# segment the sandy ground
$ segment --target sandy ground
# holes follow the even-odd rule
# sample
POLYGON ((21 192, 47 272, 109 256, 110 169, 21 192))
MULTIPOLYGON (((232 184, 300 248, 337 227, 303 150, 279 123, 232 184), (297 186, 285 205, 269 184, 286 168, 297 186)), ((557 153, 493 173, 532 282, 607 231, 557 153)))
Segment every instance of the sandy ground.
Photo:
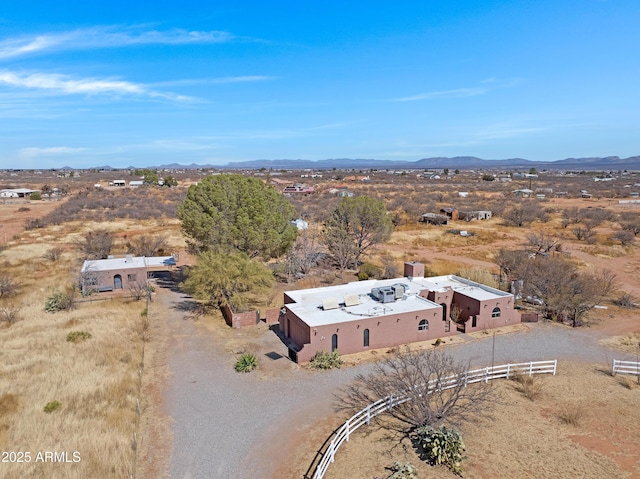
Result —
POLYGON ((60 203, 56 201, 32 201, 20 199, 8 199, 4 200, 0 200, 0 245, 4 244, 10 241, 17 235, 24 231, 24 223, 29 219, 34 219, 42 217, 55 209, 60 203), (30 209, 27 211, 17 211, 26 208, 30 209))

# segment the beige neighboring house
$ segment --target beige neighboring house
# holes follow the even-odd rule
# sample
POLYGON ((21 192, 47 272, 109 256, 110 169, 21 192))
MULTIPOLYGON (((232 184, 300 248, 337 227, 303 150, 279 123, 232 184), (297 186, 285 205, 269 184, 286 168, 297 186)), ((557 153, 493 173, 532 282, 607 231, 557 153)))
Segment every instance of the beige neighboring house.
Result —
POLYGON ((150 273, 160 271, 170 271, 177 264, 174 256, 148 257, 135 257, 130 254, 124 257, 95 260, 85 260, 81 270, 81 291, 83 295, 93 292, 110 292, 127 291, 134 287, 145 286, 150 273))

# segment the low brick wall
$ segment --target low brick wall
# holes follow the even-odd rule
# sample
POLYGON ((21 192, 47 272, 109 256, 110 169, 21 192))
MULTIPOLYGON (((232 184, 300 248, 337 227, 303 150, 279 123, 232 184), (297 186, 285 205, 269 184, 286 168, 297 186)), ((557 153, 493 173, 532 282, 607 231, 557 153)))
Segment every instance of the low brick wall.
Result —
POLYGON ((534 322, 538 322, 539 318, 539 314, 536 312, 528 312, 524 313, 521 313, 521 322, 528 322, 526 323, 534 322))
POLYGON ((273 309, 267 309, 265 313, 265 320, 268 325, 276 324, 279 322, 280 310, 279 308, 275 308, 273 309))
POLYGON ((251 311, 240 313, 235 313, 228 305, 224 305, 221 309, 226 322, 230 327, 235 328, 240 328, 250 326, 254 326, 259 323, 260 317, 259 311, 251 311))

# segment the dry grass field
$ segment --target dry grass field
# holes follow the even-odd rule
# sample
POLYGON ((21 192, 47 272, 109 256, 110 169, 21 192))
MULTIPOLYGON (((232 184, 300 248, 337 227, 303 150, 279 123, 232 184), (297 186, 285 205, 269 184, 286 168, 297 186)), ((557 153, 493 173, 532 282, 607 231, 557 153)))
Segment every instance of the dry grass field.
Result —
MULTIPOLYGON (((0 321, 0 451, 31 454, 6 457, 11 461, 0 463, 0 477, 61 478, 128 478, 136 472, 138 410, 146 404, 141 394, 141 373, 145 363, 143 349, 149 337, 143 303, 120 297, 79 298, 72 310, 49 313, 44 312, 45 300, 56 291, 71 291, 82 263, 76 242, 91 230, 102 228, 115 233, 114 253, 125 253, 126 241, 140 234, 162 234, 176 251, 185 246, 175 220, 118 220, 109 223, 71 222, 12 234, 10 241, 4 243, 0 252, 0 274, 14 280, 16 292, 0 298, 0 307, 18 312, 14 322, 0 321), (52 248, 59 248, 59 257, 53 259, 44 257, 52 248), (70 332, 80 337, 70 342, 70 332)), ((14 217, 14 205, 0 205, 0 215, 14 217)), ((47 208, 38 208, 42 203, 30 210, 46 214, 47 208)))

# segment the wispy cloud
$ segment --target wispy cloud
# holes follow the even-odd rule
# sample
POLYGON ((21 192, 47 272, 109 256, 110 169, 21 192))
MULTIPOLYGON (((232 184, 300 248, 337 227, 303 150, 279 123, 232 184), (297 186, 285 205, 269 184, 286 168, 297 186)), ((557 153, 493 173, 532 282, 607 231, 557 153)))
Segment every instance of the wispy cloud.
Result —
POLYGON ((100 26, 92 28, 79 29, 66 32, 42 34, 40 35, 6 39, 0 41, 0 59, 7 59, 47 51, 55 51, 120 47, 137 45, 164 44, 170 45, 204 43, 226 43, 240 38, 228 32, 220 31, 191 31, 182 29, 160 30, 142 30, 138 27, 131 27, 125 28, 113 26, 100 26))
POLYGON ((205 84, 222 84, 245 83, 269 81, 277 79, 279 77, 263 75, 246 75, 242 76, 234 76, 214 78, 186 79, 152 83, 154 84, 149 86, 158 87, 190 86, 192 85, 205 84))
POLYGON ((111 78, 98 79, 92 78, 85 78, 75 79, 67 75, 44 73, 21 74, 10 71, 0 71, 0 83, 15 88, 32 89, 48 91, 63 94, 106 95, 130 95, 184 102, 196 100, 195 98, 176 94, 171 92, 156 91, 143 84, 130 82, 111 78))
POLYGON ((55 147, 28 147, 20 149, 19 152, 20 156, 30 158, 41 156, 62 155, 69 155, 79 153, 86 151, 86 148, 80 147, 57 146, 55 147))
POLYGON ((411 96, 392 99, 391 101, 401 102, 405 102, 427 100, 439 98, 450 98, 471 97, 481 95, 487 93, 490 89, 481 87, 475 87, 473 88, 463 88, 447 90, 427 92, 411 96))
POLYGON ((507 80, 499 80, 493 77, 484 80, 480 82, 483 86, 472 87, 433 91, 426 92, 415 95, 391 99, 390 101, 397 102, 405 102, 420 101, 444 98, 462 98, 483 95, 495 90, 513 87, 520 84, 523 80, 518 78, 507 80))

